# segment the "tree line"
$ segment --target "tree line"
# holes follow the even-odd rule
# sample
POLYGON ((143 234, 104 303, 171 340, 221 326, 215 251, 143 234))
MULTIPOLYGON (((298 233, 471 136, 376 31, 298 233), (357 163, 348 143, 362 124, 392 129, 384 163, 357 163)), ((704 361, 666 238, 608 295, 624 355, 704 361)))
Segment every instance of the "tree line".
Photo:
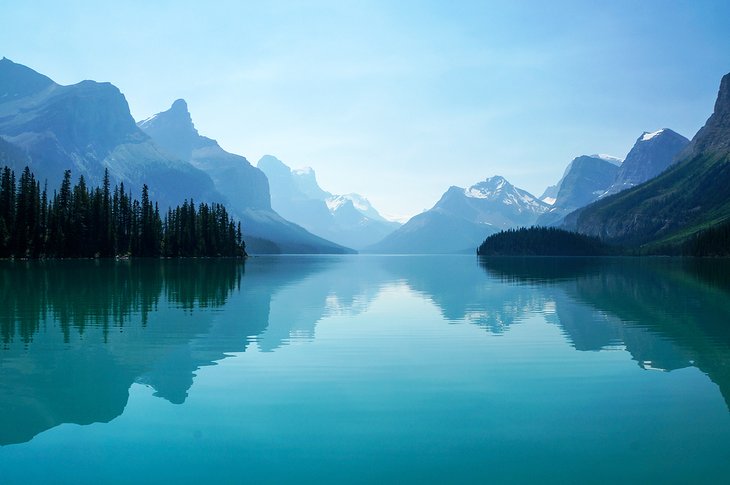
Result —
POLYGON ((27 166, 17 180, 13 170, 6 166, 0 175, 0 258, 79 258, 131 256, 136 257, 243 257, 246 253, 240 222, 236 224, 221 203, 195 205, 194 201, 187 201, 162 215, 157 204, 150 200, 148 186, 143 184, 141 200, 135 199, 122 183, 111 187, 107 169, 105 173, 102 187, 89 188, 82 174, 76 184, 72 186, 70 170, 65 171, 60 189, 49 195, 46 182, 43 188, 27 166))
POLYGON ((478 256, 591 256, 614 255, 621 253, 621 248, 607 245, 598 238, 550 227, 526 227, 515 229, 510 229, 491 235, 477 249, 478 256))

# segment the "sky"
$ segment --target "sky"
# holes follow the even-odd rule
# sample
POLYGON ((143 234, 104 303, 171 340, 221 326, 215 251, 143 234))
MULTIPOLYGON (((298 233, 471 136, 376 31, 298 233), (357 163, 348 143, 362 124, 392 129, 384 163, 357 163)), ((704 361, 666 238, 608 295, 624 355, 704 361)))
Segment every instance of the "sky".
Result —
POLYGON ((339 194, 354 192, 365 195, 382 214, 403 220, 433 206, 450 185, 466 187, 493 175, 502 175, 515 185, 539 196, 547 186, 556 182, 576 155, 601 153, 624 157, 641 133, 667 127, 691 138, 711 113, 721 77, 730 70, 730 1, 714 1, 432 1, 133 1, 1 2, 0 7, 0 55, 37 70, 63 85, 89 79, 112 82, 122 91, 138 121, 168 108, 177 97, 186 99, 198 132, 217 140, 225 150, 245 156, 253 165, 265 154, 273 154, 293 168, 312 166, 323 189, 339 194))

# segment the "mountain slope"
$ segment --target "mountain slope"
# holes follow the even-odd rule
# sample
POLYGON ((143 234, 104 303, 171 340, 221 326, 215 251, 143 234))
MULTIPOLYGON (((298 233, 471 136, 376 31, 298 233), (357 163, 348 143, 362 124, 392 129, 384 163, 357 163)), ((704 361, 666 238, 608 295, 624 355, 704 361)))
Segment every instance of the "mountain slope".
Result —
MULTIPOLYGON (((83 175, 91 185, 101 184, 105 168, 109 170, 113 182, 125 182, 129 188, 138 191, 144 182, 150 186, 150 193, 162 206, 178 204, 186 198, 193 198, 197 201, 221 202, 226 199, 214 189, 212 179, 188 163, 177 160, 162 153, 149 137, 136 127, 125 98, 116 87, 108 83, 85 81, 69 86, 61 86, 33 70, 4 58, 0 62, 0 136, 23 150, 27 155, 27 163, 40 180, 48 180, 49 184, 59 184, 65 170, 71 169, 74 177, 83 175)), ((18 173, 23 166, 12 166, 18 173)))
POLYGON ((713 114, 677 158, 678 162, 657 177, 633 188, 608 197, 578 211, 566 218, 565 227, 590 235, 596 235, 605 240, 631 245, 643 245, 648 243, 676 245, 689 235, 704 227, 730 218, 730 114, 730 74, 723 76, 713 114))
POLYGON ((215 140, 200 135, 194 125, 186 101, 179 99, 172 104, 171 108, 138 123, 139 127, 155 141, 170 156, 186 161, 211 177, 217 190, 225 195, 234 214, 241 218, 244 231, 247 236, 249 252, 256 253, 280 252, 291 253, 343 253, 351 250, 312 234, 281 216, 271 208, 269 184, 265 173, 250 164, 246 158, 223 150, 215 140))
POLYGON ((601 197, 617 193, 647 181, 655 177, 665 170, 674 162, 676 157, 689 143, 689 139, 667 128, 652 132, 645 132, 639 137, 621 165, 613 183, 601 197))
POLYGON ((284 217, 299 224, 311 232, 343 245, 359 249, 376 242, 400 227, 399 223, 387 220, 379 214, 366 198, 358 194, 335 195, 322 189, 318 184, 314 170, 310 168, 293 170, 274 156, 266 155, 260 159, 257 165, 268 177, 271 190, 271 206, 284 217))
POLYGON ((445 193, 432 209, 414 217, 399 229, 381 241, 367 248, 367 252, 392 253, 452 253, 468 250, 473 251, 488 236, 503 229, 534 224, 538 216, 548 211, 550 206, 527 192, 515 187, 502 177, 496 175, 466 189, 453 186, 445 193))
POLYGON ((225 195, 232 207, 239 210, 248 209, 270 209, 269 189, 266 177, 261 171, 252 166, 244 157, 227 152, 221 148, 215 140, 199 135, 193 124, 186 102, 179 98, 172 105, 170 109, 138 123, 139 127, 154 140, 157 145, 177 159, 188 161, 194 166, 209 175, 213 179, 216 189, 225 195))
POLYGON ((596 200, 611 186, 619 169, 616 158, 598 155, 586 156, 585 155, 576 158, 569 164, 562 179, 559 181, 554 203, 548 212, 539 217, 537 221, 538 225, 547 226, 559 224, 567 214, 596 200))

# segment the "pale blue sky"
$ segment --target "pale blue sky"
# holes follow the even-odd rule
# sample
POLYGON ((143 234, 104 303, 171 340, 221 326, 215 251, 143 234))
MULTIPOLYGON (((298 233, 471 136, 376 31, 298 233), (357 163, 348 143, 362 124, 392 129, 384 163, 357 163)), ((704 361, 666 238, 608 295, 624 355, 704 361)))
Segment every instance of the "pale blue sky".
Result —
POLYGON ((368 197, 383 213, 404 217, 432 206, 450 185, 468 186, 496 173, 537 195, 560 176, 568 161, 581 154, 605 153, 623 157, 641 133, 668 126, 690 138, 710 115, 721 76, 730 70, 730 1, 700 1, 522 2, 513 0, 492 2, 360 1, 277 2, 125 1, 4 2, 0 7, 0 55, 31 67, 66 85, 88 79, 112 82, 121 89, 138 121, 166 108, 178 97, 186 99, 200 133, 218 140, 225 149, 245 156, 254 164, 263 154, 274 154, 293 167, 313 166, 324 189, 337 193, 358 192, 368 197))

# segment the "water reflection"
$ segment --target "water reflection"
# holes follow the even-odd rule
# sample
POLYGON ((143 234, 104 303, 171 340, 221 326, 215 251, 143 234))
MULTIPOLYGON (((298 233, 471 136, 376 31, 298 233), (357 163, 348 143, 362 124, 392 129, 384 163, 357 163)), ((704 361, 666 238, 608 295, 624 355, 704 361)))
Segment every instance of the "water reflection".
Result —
POLYGON ((189 264, 172 261, 117 262, 69 261, 48 262, 3 262, 0 269, 2 349, 0 355, 0 444, 23 442, 44 430, 65 422, 83 424, 108 421, 121 414, 126 404, 130 385, 145 374, 161 395, 175 402, 181 402, 192 380, 189 370, 182 369, 182 377, 167 372, 165 380, 155 378, 155 364, 175 348, 183 347, 196 335, 207 331, 211 324, 210 314, 193 310, 222 306, 230 292, 240 287, 244 266, 234 262, 212 261, 189 264))
POLYGON ((499 259, 481 259, 480 264, 491 277, 515 283, 515 287, 533 288, 541 293, 545 302, 554 309, 553 321, 561 327, 576 350, 600 350, 622 344, 643 369, 669 371, 694 365, 705 373, 718 385, 730 409, 730 260, 631 259, 509 258, 499 259))
POLYGON ((446 322, 475 324, 493 335, 500 335, 525 319, 539 315, 559 327, 576 350, 585 351, 625 348, 644 370, 670 370, 696 365, 717 384, 730 406, 730 306, 727 264, 661 260, 519 259, 481 260, 461 256, 417 257, 322 257, 253 258, 245 263, 224 260, 103 262, 75 261, 0 263, 0 445, 27 441, 39 433, 62 423, 108 422, 123 413, 133 382, 150 385, 158 396, 178 405, 186 400, 197 370, 253 346, 262 351, 274 351, 294 340, 314 340, 316 323, 329 316, 362 314, 388 288, 405 285, 411 293, 434 304, 446 322))

